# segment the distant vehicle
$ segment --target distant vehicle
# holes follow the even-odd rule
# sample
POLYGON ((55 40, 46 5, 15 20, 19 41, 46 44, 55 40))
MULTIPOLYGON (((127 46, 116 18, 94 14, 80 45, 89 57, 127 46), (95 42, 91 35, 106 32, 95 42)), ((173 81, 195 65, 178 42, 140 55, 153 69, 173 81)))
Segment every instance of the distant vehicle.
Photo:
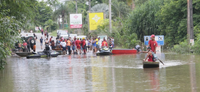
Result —
POLYGON ((69 36, 69 35, 67 31, 60 31, 56 34, 59 36, 56 37, 61 38, 59 37, 68 38, 69 36))
POLYGON ((99 42, 101 43, 98 43, 101 49, 102 42, 104 38, 107 40, 107 35, 102 35, 97 37, 99 38, 100 37, 100 41, 99 42))
POLYGON ((70 39, 74 39, 74 37, 77 37, 77 34, 71 34, 68 36, 72 38, 70 39))

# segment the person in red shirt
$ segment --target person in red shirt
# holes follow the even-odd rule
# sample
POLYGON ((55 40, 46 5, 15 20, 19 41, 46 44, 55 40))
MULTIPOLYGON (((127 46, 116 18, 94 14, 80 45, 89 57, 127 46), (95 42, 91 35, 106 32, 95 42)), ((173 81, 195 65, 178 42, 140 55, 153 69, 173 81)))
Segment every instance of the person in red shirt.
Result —
POLYGON ((81 55, 81 49, 80 51, 81 47, 80 48, 81 41, 79 39, 78 37, 75 43, 77 48, 77 54, 79 50, 80 53, 81 55))
POLYGON ((107 41, 104 39, 102 42, 102 46, 100 47, 106 47, 104 46, 108 47, 107 41))
POLYGON ((155 35, 153 33, 151 36, 151 40, 149 40, 148 45, 148 46, 152 48, 151 49, 156 55, 156 51, 157 43, 155 39, 155 35))
POLYGON ((83 38, 81 43, 82 45, 82 49, 83 47, 84 54, 86 54, 86 43, 85 38, 83 38))

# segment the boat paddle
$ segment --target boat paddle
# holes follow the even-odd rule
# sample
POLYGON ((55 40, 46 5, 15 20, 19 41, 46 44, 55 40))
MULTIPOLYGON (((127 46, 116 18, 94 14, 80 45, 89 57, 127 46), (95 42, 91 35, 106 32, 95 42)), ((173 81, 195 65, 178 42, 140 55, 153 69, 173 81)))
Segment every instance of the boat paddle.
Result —
POLYGON ((164 65, 164 64, 158 57, 157 59, 164 65))

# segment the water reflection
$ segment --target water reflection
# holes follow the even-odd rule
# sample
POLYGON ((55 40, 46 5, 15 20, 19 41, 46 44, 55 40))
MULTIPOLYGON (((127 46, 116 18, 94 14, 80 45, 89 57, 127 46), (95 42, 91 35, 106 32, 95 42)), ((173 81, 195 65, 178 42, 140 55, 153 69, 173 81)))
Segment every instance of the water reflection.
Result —
POLYGON ((147 88, 146 90, 152 90, 152 92, 159 92, 160 87, 159 89, 160 85, 159 80, 159 68, 152 68, 150 69, 144 69, 144 73, 146 73, 148 77, 149 82, 150 80, 149 86, 150 84, 150 88, 149 89, 147 88))

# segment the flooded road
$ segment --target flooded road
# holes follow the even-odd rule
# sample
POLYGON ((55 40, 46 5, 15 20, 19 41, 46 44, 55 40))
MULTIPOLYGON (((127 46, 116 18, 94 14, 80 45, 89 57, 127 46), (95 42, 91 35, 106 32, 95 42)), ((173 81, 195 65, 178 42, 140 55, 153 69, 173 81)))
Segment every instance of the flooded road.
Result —
POLYGON ((200 92, 200 55, 190 55, 168 54, 159 54, 158 56, 166 64, 164 65, 160 64, 160 68, 152 69, 142 69, 142 60, 145 56, 145 54, 120 55, 100 56, 93 55, 91 52, 86 55, 61 55, 56 58, 52 58, 48 59, 47 58, 33 59, 26 59, 25 57, 13 56, 9 57, 5 69, 2 71, 0 71, 0 92, 200 92))

